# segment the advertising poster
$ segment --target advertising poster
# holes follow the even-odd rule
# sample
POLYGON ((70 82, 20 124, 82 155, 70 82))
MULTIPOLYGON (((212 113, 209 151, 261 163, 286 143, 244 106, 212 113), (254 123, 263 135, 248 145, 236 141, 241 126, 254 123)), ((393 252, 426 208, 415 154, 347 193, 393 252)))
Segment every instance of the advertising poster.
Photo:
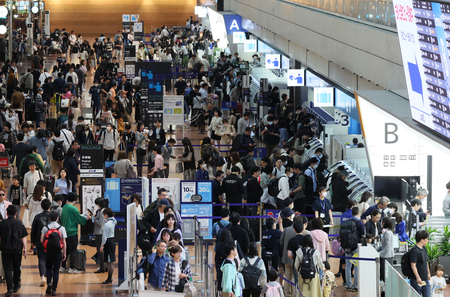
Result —
MULTIPOLYGON (((181 211, 181 217, 192 217, 196 215, 200 217, 208 216, 212 216, 212 204, 182 204, 181 211)), ((194 239, 196 226, 195 225, 194 220, 186 219, 182 221, 184 222, 183 232, 183 239, 194 239)), ((200 235, 204 237, 204 239, 212 239, 210 230, 212 230, 212 219, 199 219, 200 225, 200 235)))
POLYGON ((95 204, 95 200, 98 198, 102 198, 102 186, 100 185, 86 185, 82 186, 83 203, 82 212, 84 214, 89 210, 94 214, 95 214, 97 210, 97 206, 95 204))
POLYGON ((160 188, 165 188, 167 192, 168 196, 168 198, 172 200, 174 202, 174 206, 176 210, 180 210, 180 196, 179 198, 180 192, 180 179, 178 178, 154 178, 149 180, 151 180, 151 200, 153 201, 157 199, 158 199, 157 193, 160 188))
POLYGON ((163 125, 183 125, 185 120, 184 113, 184 96, 163 96, 163 109, 164 113, 163 118, 163 125))
POLYGON ((192 202, 191 198, 192 196, 197 194, 196 187, 196 182, 181 182, 181 193, 182 201, 180 202, 192 202))
POLYGON ((130 199, 133 194, 138 194, 142 199, 142 182, 140 178, 135 178, 137 179, 120 179, 120 207, 121 211, 125 211, 127 205, 131 203, 131 199, 130 199))
POLYGON ((127 213, 127 248, 128 254, 130 257, 134 255, 135 249, 137 245, 137 241, 136 239, 137 235, 136 216, 136 205, 137 204, 133 203, 129 205, 128 205, 126 209, 127 213))

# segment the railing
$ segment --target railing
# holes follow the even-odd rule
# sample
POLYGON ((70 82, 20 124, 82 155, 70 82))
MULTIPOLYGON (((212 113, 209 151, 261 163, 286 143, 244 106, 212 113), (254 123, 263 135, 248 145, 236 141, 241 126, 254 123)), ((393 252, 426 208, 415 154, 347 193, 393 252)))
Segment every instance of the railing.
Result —
POLYGON ((348 16, 380 25, 396 28, 396 23, 394 9, 392 1, 379 1, 357 0, 278 0, 281 1, 306 5, 348 16))
POLYGON ((396 270, 395 268, 388 263, 388 261, 385 261, 386 264, 385 269, 385 296, 388 297, 406 296, 413 297, 421 297, 396 270))

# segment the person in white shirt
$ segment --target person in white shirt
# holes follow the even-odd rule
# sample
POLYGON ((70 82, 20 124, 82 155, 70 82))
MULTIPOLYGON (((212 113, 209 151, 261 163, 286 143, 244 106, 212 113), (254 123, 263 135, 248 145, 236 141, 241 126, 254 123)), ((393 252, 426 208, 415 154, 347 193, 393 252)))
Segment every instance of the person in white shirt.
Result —
POLYGON ((69 37, 69 41, 71 46, 74 46, 76 41, 77 41, 77 38, 74 32, 75 31, 71 31, 71 35, 69 37))
POLYGON ((68 130, 67 129, 67 124, 63 123, 61 126, 61 138, 64 139, 64 148, 66 152, 70 147, 71 144, 74 139, 73 134, 68 130))
POLYGON ((22 130, 24 135, 24 139, 23 141, 24 143, 28 143, 29 139, 30 139, 35 136, 35 132, 33 129, 33 125, 31 121, 28 121, 23 124, 22 125, 22 130))
POLYGON ((36 185, 39 180, 43 180, 43 175, 40 171, 36 170, 36 162, 32 161, 30 161, 28 167, 29 167, 29 171, 24 175, 24 179, 23 190, 26 197, 28 197, 28 195, 33 194, 36 185))
POLYGON ((40 81, 42 86, 44 85, 45 81, 45 80, 47 77, 51 77, 51 76, 48 72, 47 68, 44 68, 44 72, 42 73, 41 74, 39 78, 40 81))
POLYGON ((78 77, 76 73, 74 71, 74 67, 72 66, 69 71, 66 75, 65 80, 68 81, 68 78, 71 77, 72 77, 72 82, 76 85, 78 85, 78 77))
POLYGON ((130 33, 128 35, 128 39, 130 44, 132 44, 134 40, 134 36, 132 31, 130 31, 130 33))
POLYGON ((163 26, 163 28, 160 35, 162 36, 160 37, 168 37, 169 35, 169 33, 166 26, 163 26))
POLYGON ((278 209, 283 209, 284 200, 289 197, 290 193, 291 193, 289 185, 289 179, 293 174, 293 169, 289 167, 287 167, 284 174, 279 178, 278 184, 278 188, 280 191, 278 195, 277 196, 276 202, 278 209))
POLYGON ((102 132, 101 138, 99 142, 99 144, 103 144, 104 152, 104 161, 113 161, 114 154, 117 152, 118 146, 120 144, 118 134, 116 130, 117 129, 112 129, 112 127, 111 123, 108 123, 107 126, 106 131, 102 132))
POLYGON ((207 72, 209 71, 209 67, 210 65, 209 61, 206 59, 206 55, 203 55, 201 60, 201 64, 202 63, 204 67, 204 71, 207 72))

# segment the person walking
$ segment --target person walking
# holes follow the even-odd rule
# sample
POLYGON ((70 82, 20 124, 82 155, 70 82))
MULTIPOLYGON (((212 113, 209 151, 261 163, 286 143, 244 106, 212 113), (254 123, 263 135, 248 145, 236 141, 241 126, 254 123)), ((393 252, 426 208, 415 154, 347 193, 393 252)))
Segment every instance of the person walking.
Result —
POLYGON ((49 215, 50 223, 42 228, 42 231, 40 239, 41 243, 44 247, 45 251, 45 261, 47 281, 47 285, 46 294, 48 295, 57 296, 56 292, 59 279, 59 272, 61 261, 65 261, 67 247, 66 242, 67 234, 65 228, 58 223, 59 215, 58 211, 51 211, 49 215))
POLYGON ((24 225, 19 219, 16 219, 17 210, 15 206, 9 205, 6 210, 7 218, 0 223, 0 233, 1 239, 0 248, 2 252, 2 259, 7 287, 7 292, 5 293, 5 297, 12 296, 13 293, 17 293, 21 287, 21 274, 22 252, 25 260, 27 256, 27 238, 28 234, 24 225))
POLYGON ((410 254, 410 258, 411 268, 414 274, 410 279, 410 284, 416 291, 420 295, 424 297, 430 297, 431 293, 430 283, 431 277, 428 262, 428 257, 427 252, 425 247, 429 240, 429 233, 425 230, 419 230, 416 234, 416 245, 411 249, 410 254))
POLYGON ((51 221, 49 216, 50 212, 51 203, 49 199, 43 199, 40 203, 43 211, 35 216, 32 222, 31 235, 31 240, 32 246, 36 247, 37 250, 39 274, 41 278, 40 286, 44 287, 46 283, 47 283, 45 279, 46 273, 46 256, 43 244, 41 242, 41 235, 43 227, 49 225, 51 221))
MULTIPOLYGON (((245 281, 245 288, 243 290, 243 297, 259 297, 261 294, 262 287, 264 287, 267 279, 266 270, 264 263, 258 255, 258 251, 256 242, 251 242, 248 247, 248 251, 245 258, 241 260, 239 265, 238 272, 242 273, 244 277, 244 281, 246 278, 247 272, 246 266, 247 267, 253 267, 259 270, 259 277, 256 284, 252 284, 247 281, 245 281)), ((252 268, 250 268, 249 271, 252 271, 252 268)))
POLYGON ((186 281, 191 279, 192 275, 190 266, 187 260, 181 260, 181 254, 182 250, 179 245, 175 245, 169 248, 169 253, 173 259, 166 263, 164 274, 162 282, 162 291, 175 292, 183 293, 184 285, 186 281))
POLYGON ((106 222, 102 229, 103 234, 102 235, 102 243, 99 251, 104 253, 104 260, 106 263, 108 271, 108 278, 101 284, 112 284, 112 276, 114 271, 115 253, 115 244, 114 240, 115 226, 117 223, 116 219, 114 218, 114 214, 110 207, 103 210, 103 215, 106 222))
POLYGON ((294 267, 299 273, 299 277, 298 281, 300 290, 304 296, 317 297, 322 297, 321 285, 320 283, 319 270, 324 270, 322 259, 320 252, 314 248, 313 239, 310 235, 306 235, 303 242, 303 246, 297 250, 296 254, 296 258, 294 262, 294 267), (303 263, 303 259, 308 256, 308 258, 314 262, 310 264, 315 265, 315 273, 312 279, 303 279, 301 273, 301 266, 303 263))

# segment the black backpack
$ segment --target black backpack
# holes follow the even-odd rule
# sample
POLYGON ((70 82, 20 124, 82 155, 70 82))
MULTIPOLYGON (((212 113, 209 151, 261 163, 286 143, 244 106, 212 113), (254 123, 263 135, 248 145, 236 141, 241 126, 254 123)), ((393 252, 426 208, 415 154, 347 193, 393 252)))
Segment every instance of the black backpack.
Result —
MULTIPOLYGON (((305 186, 304 191, 303 189, 305 195, 312 195, 314 192, 314 183, 313 178, 305 174, 304 173, 305 181, 305 186)), ((311 168, 310 170, 312 170, 311 168)))
POLYGON ((52 152, 52 156, 53 160, 57 161, 61 161, 64 160, 65 155, 64 148, 64 141, 59 141, 58 143, 55 139, 51 140, 54 142, 54 147, 52 152))
POLYGON ((245 289, 253 289, 257 287, 258 287, 258 282, 260 275, 260 270, 257 266, 261 259, 262 258, 258 257, 253 265, 252 266, 248 258, 249 257, 245 257, 245 261, 249 264, 243 268, 242 272, 243 278, 244 276, 245 289))
POLYGON ((412 278, 414 277, 414 273, 411 267, 410 256, 410 250, 402 255, 401 264, 401 268, 402 274, 411 279, 412 278))
MULTIPOLYGON (((316 272, 316 268, 314 262, 313 255, 316 249, 310 248, 307 252, 306 248, 302 248, 303 256, 303 257, 300 269, 300 275, 304 281, 309 280, 311 281, 315 276, 316 272)), ((310 282, 306 282, 304 283, 308 283, 310 282)))
POLYGON ((232 143, 232 149, 235 150, 239 150, 240 148, 240 146, 242 142, 242 137, 244 137, 240 134, 236 135, 232 143))
POLYGON ((279 181, 281 177, 279 178, 274 178, 270 180, 267 187, 268 187, 268 194, 273 197, 277 197, 281 190, 279 188, 279 181))
POLYGON ((355 250, 358 246, 359 240, 357 233, 357 229, 356 222, 352 219, 350 219, 341 223, 340 231, 341 247, 347 252, 351 252, 355 250))

